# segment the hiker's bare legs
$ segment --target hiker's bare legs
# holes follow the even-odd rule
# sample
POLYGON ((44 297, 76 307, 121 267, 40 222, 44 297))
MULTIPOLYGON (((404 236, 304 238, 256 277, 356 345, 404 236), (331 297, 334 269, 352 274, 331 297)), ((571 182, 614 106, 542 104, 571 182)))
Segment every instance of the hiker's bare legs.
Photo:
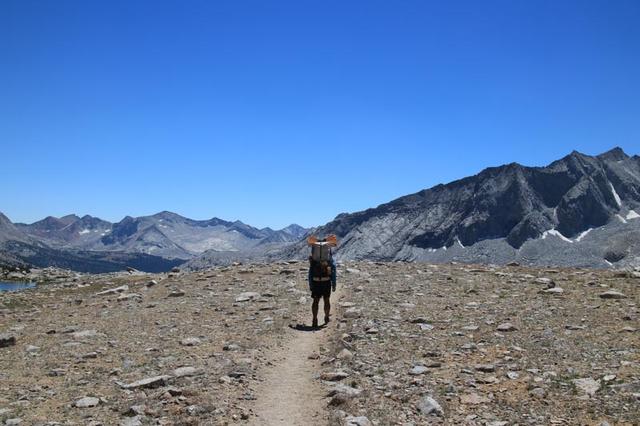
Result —
MULTIPOLYGON (((329 322, 330 312, 331 307, 330 302, 330 295, 324 295, 323 297, 324 307, 325 319, 324 317, 325 324, 329 322)), ((316 308, 316 313, 317 311, 317 306, 316 308)))
POLYGON ((319 303, 320 297, 314 297, 313 299, 312 308, 313 322, 313 326, 317 326, 317 316, 319 307, 319 303))

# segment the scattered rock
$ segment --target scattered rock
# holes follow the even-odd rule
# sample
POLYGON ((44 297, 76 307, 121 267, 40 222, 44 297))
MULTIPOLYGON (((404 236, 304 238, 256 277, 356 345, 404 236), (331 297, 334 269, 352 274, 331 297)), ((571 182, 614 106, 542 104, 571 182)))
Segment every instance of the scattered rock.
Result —
POLYGON ((548 294, 560 294, 564 293, 564 290, 560 287, 554 287, 544 290, 543 290, 539 293, 548 294))
POLYGON ((544 286, 548 289, 555 287, 556 284, 555 283, 552 279, 543 277, 539 278, 536 278, 534 282, 537 284, 543 285, 544 286))
POLYGON ((491 364, 479 364, 475 366, 475 368, 477 371, 486 372, 495 372, 495 365, 491 364))
POLYGON ((351 308, 346 309, 343 314, 343 317, 347 319, 353 319, 360 318, 363 312, 359 309, 354 307, 349 307, 351 308))
POLYGON ((120 421, 119 426, 143 426, 143 421, 142 423, 143 416, 137 415, 137 416, 125 418, 120 421))
POLYGON ((78 408, 89 408, 98 406, 100 404, 100 400, 98 398, 94 397, 84 397, 80 399, 76 401, 75 400, 74 406, 78 408))
POLYGON ((185 294, 184 290, 176 289, 174 290, 172 290, 168 295, 168 297, 183 297, 185 294))
POLYGON ((325 372, 320 375, 320 379, 326 381, 339 381, 349 377, 349 374, 345 372, 341 371, 338 371, 334 372, 325 372))
POLYGON ((572 380, 572 382, 578 390, 582 393, 591 397, 594 396, 596 392, 600 389, 601 385, 599 380, 595 380, 592 378, 581 378, 572 380))
POLYGON ((87 275, 76 281, 69 277, 26 293, 0 293, 0 331, 14 335, 20 348, 0 349, 0 425, 10 416, 22 418, 22 424, 55 425, 55 421, 96 426, 127 424, 207 424, 261 421, 252 401, 262 396, 256 392, 268 369, 281 367, 280 347, 303 335, 319 341, 297 355, 317 359, 318 370, 307 370, 308 376, 322 379, 336 424, 345 424, 347 417, 371 416, 371 423, 382 425, 458 424, 501 426, 505 423, 528 425, 569 423, 590 417, 597 425, 606 417, 624 425, 636 422, 640 389, 637 383, 636 342, 638 335, 637 279, 614 277, 615 271, 571 268, 554 271, 530 267, 524 263, 520 269, 484 265, 478 274, 468 265, 389 262, 347 262, 339 268, 341 299, 335 301, 332 323, 312 335, 286 326, 291 322, 309 323, 309 305, 296 304, 306 293, 306 262, 297 266, 253 265, 186 272, 171 278, 158 274, 130 275, 122 273, 87 275), (602 386, 591 396, 570 381, 586 374, 602 386), (627 295, 624 301, 605 301, 597 295, 612 288, 627 295), (96 408, 75 408, 75 400, 86 395, 100 399, 96 408), (127 283, 131 290, 96 297, 95 292, 127 283), (138 306, 136 296, 118 304, 115 299, 128 296, 132 290, 143 295, 145 303, 138 306), (515 333, 501 333, 497 328, 510 320, 519 328, 515 333), (190 295, 181 299, 165 298, 176 287, 190 295), (537 276, 554 278, 550 293, 545 283, 533 284, 537 276), (199 346, 185 347, 182 340, 201 339, 199 346), (358 275, 343 272, 354 264, 364 272, 358 275), (241 293, 255 293, 244 303, 235 300, 241 293), (153 277, 158 283, 144 289, 153 277), (561 295, 555 282, 566 289, 561 295), (280 275, 284 268, 295 273, 280 275), (578 413, 576 419, 565 413, 578 413))
POLYGON ((79 331, 71 333, 71 336, 75 339, 80 340, 82 339, 96 337, 100 335, 96 330, 82 330, 84 331, 79 331))
POLYGON ((444 412, 440 404, 436 400, 429 396, 424 396, 426 397, 421 398, 417 405, 418 410, 425 415, 429 415, 444 416, 444 412))
POLYGON ((345 348, 338 353, 337 358, 343 360, 348 360, 352 358, 353 358, 353 353, 347 349, 345 348))
POLYGON ((421 375, 429 371, 430 370, 426 367, 422 365, 417 365, 413 367, 409 372, 410 375, 421 375))
POLYGON ((475 405, 482 404, 490 402, 489 398, 480 395, 476 393, 470 393, 468 394, 464 394, 460 396, 460 401, 462 404, 469 405, 475 405))
POLYGON ((509 323, 504 323, 499 325, 498 324, 497 330, 501 332, 507 332, 516 331, 517 329, 513 324, 509 323))
POLYGON ((181 377, 186 377, 195 376, 203 373, 202 372, 202 371, 194 367, 190 366, 184 366, 186 367, 181 367, 176 369, 172 371, 172 375, 178 378, 181 377))
POLYGON ((611 290, 609 290, 600 294, 599 293, 599 297, 603 299, 623 299, 627 297, 622 293, 617 291, 611 290))
POLYGON ((518 372, 510 371, 506 373, 506 377, 510 379, 511 380, 515 380, 519 378, 519 374, 518 372))
POLYGON ((547 393, 545 389, 540 387, 537 387, 530 390, 529 394, 533 397, 537 398, 538 399, 543 399, 546 397, 547 393))
POLYGON ((7 334, 0 334, 0 348, 5 347, 13 346, 16 344, 16 340, 15 336, 7 334))
POLYGON ((188 338, 182 339, 180 342, 181 345, 186 346, 196 346, 200 344, 201 342, 202 341, 198 338, 194 337, 190 337, 188 338))
POLYGON ((358 389, 352 387, 341 383, 335 383, 327 395, 329 397, 331 397, 339 394, 351 399, 360 395, 362 391, 358 389))
POLYGON ((363 416, 356 417, 348 416, 345 420, 345 426, 374 426, 371 422, 367 417, 363 416))
POLYGON ((261 296, 260 295, 260 294, 256 292, 243 292, 238 295, 235 299, 236 302, 243 302, 253 300, 261 296))
POLYGON ((132 300, 141 300, 142 298, 143 297, 139 294, 135 293, 130 293, 126 294, 122 294, 116 299, 118 302, 122 302, 132 300))
POLYGON ((223 350, 226 351, 237 351, 241 350, 241 347, 239 345, 232 343, 231 343, 223 346, 223 350))
POLYGON ((29 345, 24 349, 29 353, 35 353, 39 351, 40 349, 39 347, 31 345, 29 345))
POLYGON ((111 295, 124 292, 129 290, 129 289, 128 285, 124 285, 119 287, 109 289, 99 292, 95 294, 96 296, 111 295))
POLYGON ((127 384, 122 383, 118 383, 121 388, 126 389, 151 388, 156 388, 165 385, 173 376, 163 375, 161 376, 156 376, 143 379, 127 384))

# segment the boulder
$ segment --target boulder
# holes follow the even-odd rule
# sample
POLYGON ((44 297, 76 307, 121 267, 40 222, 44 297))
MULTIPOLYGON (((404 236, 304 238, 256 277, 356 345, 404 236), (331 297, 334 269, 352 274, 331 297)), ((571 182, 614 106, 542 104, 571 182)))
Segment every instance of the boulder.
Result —
POLYGON ((600 389, 601 385, 599 380, 595 380, 592 378, 583 378, 577 379, 572 380, 572 382, 576 388, 585 395, 590 397, 594 396, 596 392, 600 389))
POLYGON ((417 407, 420 412, 425 415, 429 415, 444 416, 444 412, 440 404, 436 400, 429 396, 425 396, 417 403, 417 407))

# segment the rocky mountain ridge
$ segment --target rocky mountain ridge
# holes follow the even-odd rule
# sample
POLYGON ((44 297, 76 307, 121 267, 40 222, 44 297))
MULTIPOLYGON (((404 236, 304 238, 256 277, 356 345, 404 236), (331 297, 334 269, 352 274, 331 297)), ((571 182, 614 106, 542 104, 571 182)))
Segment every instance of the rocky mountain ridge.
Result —
MULTIPOLYGON (((513 261, 533 265, 590 266, 607 267, 616 262, 640 264, 640 166, 640 157, 627 155, 619 147, 597 156, 589 156, 576 151, 544 167, 528 167, 515 163, 485 169, 478 174, 402 197, 374 208, 350 214, 340 214, 331 222, 314 230, 318 235, 336 234, 341 242, 336 256, 346 260, 402 260, 436 262, 460 261, 505 264, 513 261)), ((304 258, 307 254, 306 244, 300 242, 274 254, 274 258, 304 258)))

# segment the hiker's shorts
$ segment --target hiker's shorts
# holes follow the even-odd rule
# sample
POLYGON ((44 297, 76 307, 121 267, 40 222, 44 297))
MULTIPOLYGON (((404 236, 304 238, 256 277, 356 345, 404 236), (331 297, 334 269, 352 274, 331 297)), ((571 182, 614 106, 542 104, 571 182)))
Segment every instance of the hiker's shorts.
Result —
POLYGON ((313 282, 311 287, 312 293, 312 297, 315 298, 326 297, 330 297, 331 293, 331 284, 330 280, 325 282, 313 282))

